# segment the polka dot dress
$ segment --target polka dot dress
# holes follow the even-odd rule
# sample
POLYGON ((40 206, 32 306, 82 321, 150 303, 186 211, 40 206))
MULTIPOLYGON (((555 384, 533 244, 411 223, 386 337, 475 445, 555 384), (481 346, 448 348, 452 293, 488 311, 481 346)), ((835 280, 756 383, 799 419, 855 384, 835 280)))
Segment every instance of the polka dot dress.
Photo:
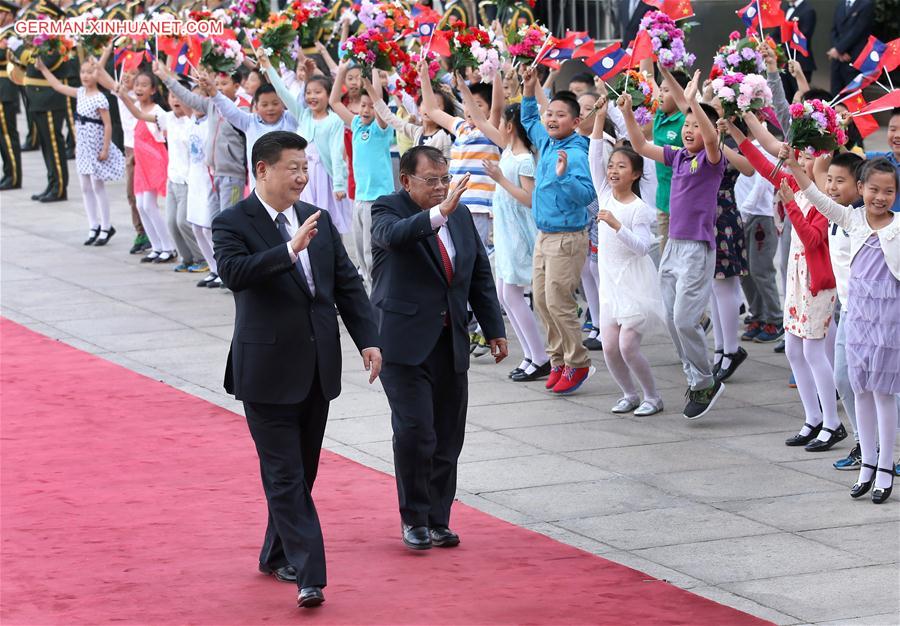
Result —
POLYGON ((103 181, 111 181, 121 179, 124 174, 125 162, 123 154, 116 145, 110 142, 107 159, 101 162, 98 157, 103 146, 104 128, 103 124, 81 119, 101 121, 100 114, 100 109, 109 109, 109 103, 105 95, 101 93, 87 96, 83 87, 79 87, 77 96, 76 141, 76 161, 78 173, 82 175, 88 175, 103 181))

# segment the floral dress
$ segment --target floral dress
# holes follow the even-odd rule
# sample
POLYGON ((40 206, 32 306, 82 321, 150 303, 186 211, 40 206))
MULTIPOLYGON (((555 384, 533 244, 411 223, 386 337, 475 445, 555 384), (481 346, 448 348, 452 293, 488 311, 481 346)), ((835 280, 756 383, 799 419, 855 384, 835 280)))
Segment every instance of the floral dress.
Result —
POLYGON ((114 181, 123 178, 125 167, 124 156, 117 146, 110 140, 107 159, 101 162, 98 158, 103 146, 104 138, 104 125, 99 110, 104 109, 109 110, 109 102, 103 93, 98 93, 88 96, 84 87, 79 87, 77 91, 76 112, 76 160, 77 170, 80 175, 89 175, 100 181, 114 181))
POLYGON ((748 274, 748 262, 745 246, 743 225, 734 196, 734 188, 740 172, 728 163, 717 196, 716 245, 716 261, 714 278, 723 279, 735 276, 744 276, 748 274))

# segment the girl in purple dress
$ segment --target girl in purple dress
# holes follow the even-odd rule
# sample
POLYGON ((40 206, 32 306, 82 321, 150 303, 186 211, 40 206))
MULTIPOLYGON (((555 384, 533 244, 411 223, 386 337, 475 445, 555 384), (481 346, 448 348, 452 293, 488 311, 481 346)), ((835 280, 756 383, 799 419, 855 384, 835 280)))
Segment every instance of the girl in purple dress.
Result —
MULTIPOLYGON (((900 393, 900 217, 890 211, 897 194, 898 178, 894 166, 886 159, 876 158, 863 165, 859 186, 865 205, 859 209, 840 205, 818 190, 792 158, 790 164, 799 185, 821 213, 849 233, 851 241, 851 268, 846 318, 846 349, 850 381, 855 397, 862 461, 859 478, 851 490, 851 498, 861 497, 874 485, 871 498, 877 505, 887 500, 891 493, 894 473, 893 453, 898 417, 896 394, 900 393)), ((817 166, 828 164, 822 158, 817 166)))

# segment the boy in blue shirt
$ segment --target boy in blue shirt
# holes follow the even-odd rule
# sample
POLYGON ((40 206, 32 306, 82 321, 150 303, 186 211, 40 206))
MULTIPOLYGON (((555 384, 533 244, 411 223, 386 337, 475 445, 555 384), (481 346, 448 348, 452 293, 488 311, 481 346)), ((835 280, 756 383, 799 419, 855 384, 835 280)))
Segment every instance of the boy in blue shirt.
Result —
POLYGON ((332 109, 352 131, 353 171, 356 187, 353 215, 353 236, 357 259, 367 292, 371 290, 372 249, 371 244, 371 208, 377 198, 394 192, 394 180, 390 149, 394 141, 394 132, 387 122, 376 115, 374 105, 376 99, 383 99, 380 86, 376 89, 368 79, 364 79, 365 92, 361 94, 359 115, 355 115, 341 102, 342 88, 351 65, 344 60, 339 66, 329 100, 332 109))
POLYGON ((590 219, 587 207, 596 198, 588 164, 588 138, 575 133, 580 121, 580 106, 572 96, 560 95, 553 98, 544 112, 542 122, 534 92, 539 88, 535 71, 532 67, 525 73, 524 94, 521 107, 521 119, 530 139, 539 152, 532 206, 538 234, 535 244, 533 264, 533 293, 534 307, 548 331, 548 348, 552 367, 546 388, 557 394, 567 394, 576 391, 594 371, 588 350, 582 345, 581 330, 574 293, 580 284, 582 271, 588 251, 589 238, 587 227, 590 219))

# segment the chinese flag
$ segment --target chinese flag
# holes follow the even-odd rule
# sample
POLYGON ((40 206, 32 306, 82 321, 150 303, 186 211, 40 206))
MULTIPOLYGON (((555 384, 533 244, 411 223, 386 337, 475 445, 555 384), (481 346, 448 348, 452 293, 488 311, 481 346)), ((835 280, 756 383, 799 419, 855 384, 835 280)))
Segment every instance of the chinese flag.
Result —
POLYGON ((882 61, 886 72, 890 72, 896 69, 900 63, 900 37, 887 43, 882 56, 882 61))
POLYGON ((758 0, 759 4, 759 13, 763 28, 776 28, 781 26, 785 19, 785 15, 781 7, 780 0, 758 0))
POLYGON ((865 111, 868 112, 873 113, 890 110, 900 107, 900 90, 895 90, 881 97, 870 103, 865 107, 865 111))
POLYGON ((630 46, 631 50, 631 67, 638 66, 641 61, 647 58, 653 58, 652 43, 649 33, 644 30, 640 30, 635 39, 630 46))
MULTIPOLYGON (((876 131, 880 127, 872 115, 856 115, 851 118, 863 138, 864 138, 876 131)), ((843 103, 851 113, 855 113, 865 108, 868 104, 860 92, 854 96, 844 101, 843 103)))
POLYGON ((428 45, 428 50, 429 52, 433 51, 443 57, 449 57, 451 54, 449 43, 449 39, 451 34, 449 31, 435 30, 432 35, 430 45, 428 45))
POLYGON ((663 0, 662 7, 662 11, 671 17, 674 21, 678 21, 682 19, 686 19, 695 15, 692 7, 691 0, 663 0))

